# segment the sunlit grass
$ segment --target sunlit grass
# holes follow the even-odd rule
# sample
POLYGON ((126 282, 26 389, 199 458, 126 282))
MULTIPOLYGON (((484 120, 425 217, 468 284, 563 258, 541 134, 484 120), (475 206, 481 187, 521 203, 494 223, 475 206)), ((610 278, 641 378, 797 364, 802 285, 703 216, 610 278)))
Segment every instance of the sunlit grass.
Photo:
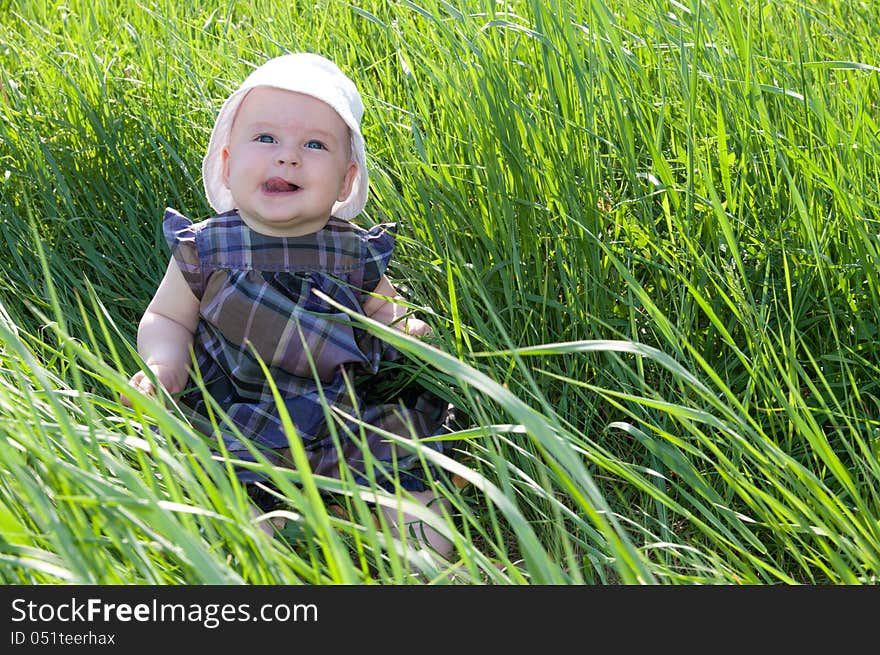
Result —
POLYGON ((876 583, 880 569, 880 404, 878 397, 880 178, 880 12, 876 3, 747 4, 683 2, 252 2, 214 8, 186 2, 56 3, 0 1, 0 350, 0 579, 7 583, 423 584, 448 582, 445 568, 393 542, 373 503, 413 505, 401 495, 261 463, 284 501, 286 532, 271 539, 255 525, 247 497, 227 462, 159 400, 137 397, 129 410, 116 400, 138 364, 133 344, 138 320, 168 262, 159 222, 169 204, 196 220, 209 215, 198 172, 213 118, 225 96, 255 64, 284 51, 313 50, 330 56, 353 78, 363 93, 372 198, 359 222, 397 221, 401 232, 391 274, 436 332, 431 346, 367 324, 409 356, 398 371, 449 397, 470 419, 452 459, 412 446, 467 486, 437 485, 453 510, 434 524, 453 539, 459 581, 525 584, 876 583))

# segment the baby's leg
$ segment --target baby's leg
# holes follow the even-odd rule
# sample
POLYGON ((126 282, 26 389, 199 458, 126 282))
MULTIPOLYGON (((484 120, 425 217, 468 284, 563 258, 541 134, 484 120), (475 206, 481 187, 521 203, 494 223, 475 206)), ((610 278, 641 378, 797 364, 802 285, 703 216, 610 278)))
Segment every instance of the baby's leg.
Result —
MULTIPOLYGON (((451 557, 453 550, 452 542, 418 518, 408 513, 399 511, 397 507, 387 507, 383 505, 379 507, 391 528, 393 536, 404 539, 411 545, 418 547, 426 546, 447 560, 451 557), (402 514, 403 526, 398 525, 402 514)), ((443 515, 444 508, 448 513, 450 507, 449 501, 436 495, 431 489, 419 492, 410 492, 415 500, 439 516, 443 515)))
POLYGON ((277 502, 271 494, 259 485, 251 483, 247 485, 247 489, 248 495, 257 507, 251 506, 251 518, 257 522, 259 528, 265 533, 271 536, 274 534, 275 528, 279 530, 284 528, 286 522, 284 518, 278 517, 256 521, 259 517, 273 507, 277 502))
MULTIPOLYGON (((263 519, 257 522, 259 528, 265 533, 270 536, 274 535, 276 529, 280 530, 284 528, 286 523, 285 519, 278 517, 274 517, 270 519, 263 519)), ((264 513, 254 506, 250 508, 252 520, 255 520, 264 513)))

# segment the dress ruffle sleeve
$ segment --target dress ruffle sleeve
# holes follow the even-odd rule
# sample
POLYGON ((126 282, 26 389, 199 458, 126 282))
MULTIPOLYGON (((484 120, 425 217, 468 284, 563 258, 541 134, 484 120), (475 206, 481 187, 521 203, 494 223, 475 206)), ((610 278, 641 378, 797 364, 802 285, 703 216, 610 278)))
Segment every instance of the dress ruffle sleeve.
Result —
POLYGON ((376 289, 381 278, 388 267, 394 249, 397 227, 395 223, 384 223, 367 230, 364 235, 364 273, 362 287, 363 292, 371 292, 376 289))
POLYGON ((204 291, 207 276, 202 265, 196 238, 197 234, 193 227, 193 222, 172 208, 166 208, 163 223, 163 233, 174 260, 178 266, 185 280, 197 298, 201 299, 204 291))

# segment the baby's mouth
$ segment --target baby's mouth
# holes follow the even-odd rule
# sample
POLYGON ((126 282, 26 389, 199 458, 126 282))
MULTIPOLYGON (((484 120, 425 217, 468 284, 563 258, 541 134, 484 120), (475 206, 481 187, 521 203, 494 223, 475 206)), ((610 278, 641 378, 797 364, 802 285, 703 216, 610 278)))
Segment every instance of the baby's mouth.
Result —
POLYGON ((285 193, 298 191, 300 187, 294 184, 288 182, 282 178, 278 177, 273 177, 264 183, 264 190, 271 193, 285 193))

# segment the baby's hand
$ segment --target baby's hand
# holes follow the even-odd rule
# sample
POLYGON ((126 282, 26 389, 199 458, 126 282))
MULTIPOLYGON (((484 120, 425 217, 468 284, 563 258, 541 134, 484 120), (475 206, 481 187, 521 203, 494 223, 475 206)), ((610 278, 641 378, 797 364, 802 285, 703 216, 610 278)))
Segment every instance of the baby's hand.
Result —
MULTIPOLYGON (((183 389, 184 383, 180 381, 180 376, 175 373, 171 368, 163 365, 151 365, 149 368, 154 374, 163 388, 170 394, 177 393, 183 389)), ((130 386, 147 395, 153 396, 157 396, 157 389, 145 371, 141 370, 131 377, 129 381, 130 386)), ((131 407, 130 400, 124 394, 120 394, 120 402, 127 407, 131 407)))
POLYGON ((422 338, 430 335, 433 331, 430 325, 417 318, 411 317, 404 318, 405 325, 404 326, 404 331, 408 334, 415 337, 422 338))

